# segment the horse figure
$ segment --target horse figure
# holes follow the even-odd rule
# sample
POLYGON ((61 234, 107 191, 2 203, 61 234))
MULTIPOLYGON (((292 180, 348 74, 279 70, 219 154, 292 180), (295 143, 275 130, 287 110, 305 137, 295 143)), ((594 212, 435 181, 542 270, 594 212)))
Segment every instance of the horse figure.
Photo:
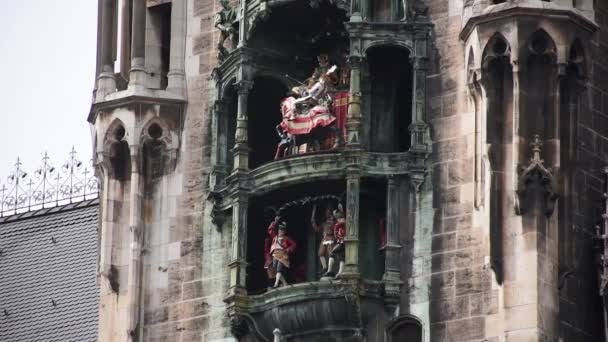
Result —
POLYGON ((282 122, 277 126, 277 132, 281 138, 275 157, 275 159, 292 154, 296 154, 298 147, 304 144, 308 144, 312 145, 312 151, 317 151, 321 149, 321 142, 327 138, 331 133, 336 133, 337 129, 336 124, 336 118, 330 111, 332 100, 327 82, 327 76, 336 71, 336 66, 334 66, 324 75, 310 88, 297 87, 292 90, 293 96, 286 97, 281 103, 281 111, 283 118, 282 122))

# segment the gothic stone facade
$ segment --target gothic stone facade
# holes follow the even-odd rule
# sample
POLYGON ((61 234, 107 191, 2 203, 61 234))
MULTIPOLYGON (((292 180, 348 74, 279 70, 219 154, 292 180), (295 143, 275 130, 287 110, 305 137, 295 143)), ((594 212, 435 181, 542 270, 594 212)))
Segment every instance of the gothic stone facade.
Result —
POLYGON ((587 0, 246 0, 218 2, 210 0, 99 0, 98 63, 94 98, 88 120, 94 128, 96 171, 102 185, 99 254, 99 341, 599 341, 605 339, 593 235, 601 216, 602 168, 608 159, 608 2, 587 0), (278 142, 274 127, 281 122, 280 104, 287 91, 314 73, 317 56, 325 54, 340 69, 332 105, 335 130, 291 136, 287 153, 273 158, 278 142), (323 222, 321 209, 343 204, 345 217, 344 257, 340 277, 319 277, 322 266, 316 252, 320 238, 309 224, 323 222), (273 207, 288 226, 288 233, 297 244, 287 278, 289 285, 271 288, 265 267, 267 228, 273 219, 273 207), (336 146, 320 146, 333 134, 336 146))

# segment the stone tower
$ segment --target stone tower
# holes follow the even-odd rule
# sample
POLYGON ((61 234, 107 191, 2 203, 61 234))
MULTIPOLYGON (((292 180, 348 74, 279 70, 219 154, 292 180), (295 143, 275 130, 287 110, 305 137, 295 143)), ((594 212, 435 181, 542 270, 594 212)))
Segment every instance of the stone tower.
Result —
POLYGON ((608 158, 608 2, 588 0, 99 0, 97 75, 89 121, 93 127, 97 175, 101 183, 99 245, 99 341, 599 341, 605 338, 595 253, 595 228, 602 216, 602 169, 608 158))

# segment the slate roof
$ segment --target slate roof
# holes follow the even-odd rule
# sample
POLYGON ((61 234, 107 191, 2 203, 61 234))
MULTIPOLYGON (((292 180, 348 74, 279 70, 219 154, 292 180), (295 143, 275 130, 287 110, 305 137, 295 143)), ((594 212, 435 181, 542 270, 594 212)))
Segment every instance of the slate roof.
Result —
POLYGON ((98 289, 96 280, 98 209, 98 199, 0 218, 0 342, 41 341, 97 341, 98 305, 98 289))

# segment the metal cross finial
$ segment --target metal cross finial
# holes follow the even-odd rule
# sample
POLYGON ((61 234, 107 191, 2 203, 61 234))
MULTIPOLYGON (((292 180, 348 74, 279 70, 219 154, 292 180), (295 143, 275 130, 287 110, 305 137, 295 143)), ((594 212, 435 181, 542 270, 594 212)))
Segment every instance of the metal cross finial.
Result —
POLYGON ((77 151, 72 147, 67 160, 59 170, 54 167, 49 154, 45 152, 40 165, 30 177, 24 168, 19 157, 7 179, 5 183, 0 182, 0 217, 44 208, 96 198, 99 192, 97 179, 91 176, 90 165, 86 165, 76 158, 77 151))

